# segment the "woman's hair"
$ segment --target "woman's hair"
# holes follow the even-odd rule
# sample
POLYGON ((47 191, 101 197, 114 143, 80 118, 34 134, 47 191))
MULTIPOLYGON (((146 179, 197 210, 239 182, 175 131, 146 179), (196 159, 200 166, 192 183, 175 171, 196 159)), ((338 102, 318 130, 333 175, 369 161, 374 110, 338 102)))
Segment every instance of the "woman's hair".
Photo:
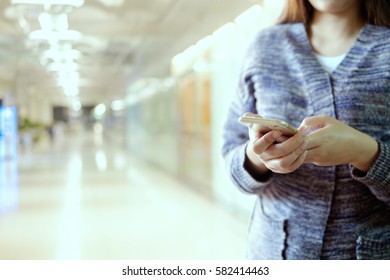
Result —
MULTIPOLYGON (((379 26, 384 26, 390 28, 390 0, 360 0, 361 4, 361 15, 364 21, 371 24, 379 26)), ((286 6, 284 11, 278 23, 287 23, 302 22, 306 24, 310 22, 312 18, 314 9, 308 0, 286 0, 286 6)))

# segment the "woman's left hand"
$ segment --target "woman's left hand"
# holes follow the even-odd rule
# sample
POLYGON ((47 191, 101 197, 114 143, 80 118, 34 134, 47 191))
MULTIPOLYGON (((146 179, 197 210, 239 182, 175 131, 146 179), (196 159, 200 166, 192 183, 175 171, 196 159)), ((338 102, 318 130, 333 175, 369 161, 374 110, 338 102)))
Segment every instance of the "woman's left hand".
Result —
POLYGON ((308 150, 305 162, 310 162, 320 166, 332 166, 342 164, 350 164, 362 171, 367 172, 376 158, 379 150, 378 142, 368 135, 361 132, 333 118, 326 116, 315 116, 304 119, 300 127, 304 127, 304 130, 312 132, 305 137, 308 143, 306 150, 308 150))

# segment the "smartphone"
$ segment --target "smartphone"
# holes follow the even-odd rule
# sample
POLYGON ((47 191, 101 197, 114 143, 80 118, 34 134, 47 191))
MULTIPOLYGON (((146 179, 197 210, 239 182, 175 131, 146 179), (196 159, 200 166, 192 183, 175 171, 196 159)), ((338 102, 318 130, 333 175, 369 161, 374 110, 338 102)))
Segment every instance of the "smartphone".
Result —
POLYGON ((249 123, 258 125, 259 129, 259 131, 263 134, 273 130, 277 130, 282 132, 284 136, 292 136, 298 132, 298 130, 286 122, 281 120, 267 119, 263 118, 249 117, 241 117, 237 120, 242 123, 249 123))

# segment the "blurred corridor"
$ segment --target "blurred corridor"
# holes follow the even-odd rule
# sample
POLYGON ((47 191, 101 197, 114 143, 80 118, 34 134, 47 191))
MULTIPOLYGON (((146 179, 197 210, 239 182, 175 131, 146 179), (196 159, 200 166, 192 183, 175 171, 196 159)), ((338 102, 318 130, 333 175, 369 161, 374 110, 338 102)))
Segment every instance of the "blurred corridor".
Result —
POLYGON ((132 157, 119 145, 111 142, 103 143, 101 134, 90 132, 79 132, 57 140, 52 146, 48 141, 33 151, 22 153, 19 158, 19 167, 10 177, 11 170, 16 167, 14 160, 8 160, 0 163, 3 169, 7 165, 8 178, 14 180, 17 172, 18 176, 17 182, 1 184, 0 193, 1 200, 0 239, 0 259, 212 259, 243 258, 246 234, 246 221, 234 215, 218 204, 190 190, 180 182, 163 172, 147 164, 132 157))
POLYGON ((249 43, 258 31, 274 23, 284 4, 284 0, 227 0, 223 1, 153 0, 12 0, 0 2, 0 195, 0 259, 244 259, 246 233, 254 198, 240 193, 233 185, 227 175, 221 153, 221 134, 231 96, 235 91, 243 56, 249 43))

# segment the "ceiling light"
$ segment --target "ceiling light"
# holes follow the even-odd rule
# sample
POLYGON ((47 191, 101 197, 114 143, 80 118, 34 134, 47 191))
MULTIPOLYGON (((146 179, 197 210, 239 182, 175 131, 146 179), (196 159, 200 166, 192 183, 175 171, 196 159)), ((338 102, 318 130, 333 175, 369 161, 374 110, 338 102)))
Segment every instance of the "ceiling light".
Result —
POLYGON ((77 88, 79 87, 80 83, 80 74, 77 72, 68 72, 70 73, 63 72, 59 72, 58 83, 58 85, 64 88, 70 87, 77 88))
POLYGON ((68 23, 68 18, 67 14, 63 13, 54 15, 44 12, 39 15, 39 22, 42 30, 57 31, 63 31, 67 30, 69 26, 68 23))
POLYGON ((100 104, 96 106, 93 110, 93 114, 96 119, 101 119, 105 113, 106 111, 106 105, 104 104, 100 104))
POLYGON ((79 32, 75 30, 67 30, 59 32, 58 31, 42 30, 35 30, 28 35, 29 39, 33 40, 52 41, 77 41, 81 39, 83 35, 79 32))
POLYGON ((72 104, 72 109, 75 111, 80 111, 82 108, 81 102, 79 100, 75 100, 72 104))
POLYGON ((82 0, 11 0, 11 4, 14 5, 39 5, 50 6, 57 5, 66 6, 81 7, 84 3, 86 1, 82 0))
POLYGON ((71 86, 66 86, 62 88, 64 89, 64 94, 69 97, 74 97, 78 95, 79 93, 79 89, 77 87, 71 86))
POLYGON ((118 7, 123 5, 124 1, 125 0, 99 0, 101 3, 108 7, 118 7))
POLYGON ((111 104, 111 109, 114 111, 119 111, 124 109, 125 107, 125 105, 123 101, 121 100, 114 100, 116 101, 112 101, 111 104))
POLYGON ((81 58, 82 57, 82 53, 78 50, 74 49, 63 49, 65 50, 57 49, 50 49, 43 52, 40 57, 40 62, 43 66, 44 65, 48 64, 50 61, 57 62, 71 63, 75 60, 77 60, 81 58))
POLYGON ((75 72, 79 70, 79 66, 78 64, 73 62, 69 63, 67 63, 53 62, 47 66, 48 71, 51 72, 75 72))

